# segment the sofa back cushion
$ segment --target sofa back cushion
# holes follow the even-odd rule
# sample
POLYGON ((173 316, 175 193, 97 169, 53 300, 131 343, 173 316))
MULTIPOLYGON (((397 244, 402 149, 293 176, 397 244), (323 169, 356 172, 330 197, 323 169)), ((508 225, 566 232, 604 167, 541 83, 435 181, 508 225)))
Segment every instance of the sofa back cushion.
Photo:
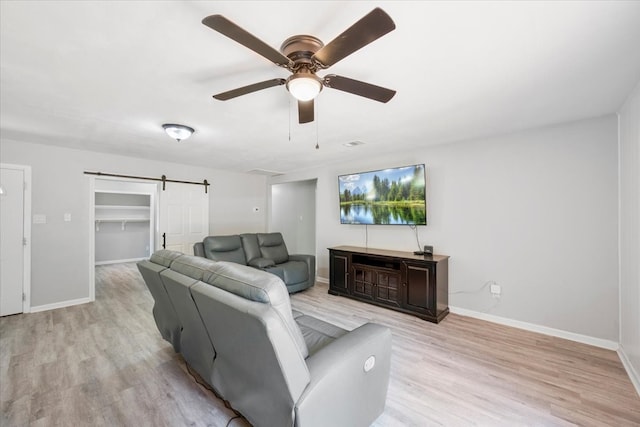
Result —
POLYGON ((303 358, 308 357, 308 350, 302 333, 293 318, 288 291, 281 279, 274 275, 261 270, 226 262, 217 262, 203 278, 202 281, 248 300, 270 305, 275 311, 282 321, 299 350, 303 358))
POLYGON ((240 235, 246 259, 248 265, 253 260, 262 257, 256 234, 254 233, 246 233, 240 235))
MULTIPOLYGON (((190 288, 192 295, 210 337, 215 346, 216 358, 214 362, 210 383, 219 394, 232 403, 234 408, 242 413, 253 426, 294 426, 295 405, 310 381, 310 374, 306 363, 279 314, 271 305, 251 300, 203 282, 198 282, 190 288)), ((259 295, 250 291, 248 295, 259 295)), ((253 270, 258 273, 267 274, 258 270, 253 270)))
MULTIPOLYGON (((200 281, 179 272, 174 269, 167 269, 159 273, 167 293, 170 298, 182 328, 180 336, 180 352, 189 365, 197 371, 206 381, 210 381, 215 353, 214 348, 191 295, 190 287, 200 281)), ((210 263, 214 261, 198 258, 210 263)), ((180 261, 187 257, 180 257, 180 261)))
POLYGON ((152 256, 151 259, 157 262, 152 262, 148 260, 144 260, 137 263, 137 266, 154 300, 154 304, 152 312, 158 329, 164 339, 171 343, 176 352, 180 352, 182 326, 169 296, 159 275, 168 268, 156 261, 162 261, 166 264, 170 264, 167 258, 160 254, 157 256, 152 256))
POLYGON ((228 236, 209 236, 204 239, 203 242, 205 257, 217 261, 226 261, 246 265, 247 262, 241 240, 239 235, 230 235, 228 236))
POLYGON ((211 268, 217 262, 210 259, 189 255, 183 255, 172 262, 170 269, 178 273, 180 273, 197 281, 202 280, 205 274, 210 272, 211 268))
POLYGON ((166 250, 165 249, 156 251, 151 255, 150 260, 153 263, 158 264, 164 267, 170 267, 172 262, 176 259, 184 254, 178 251, 166 250))
POLYGON ((263 258, 272 259, 277 264, 283 263, 289 261, 289 255, 281 233, 277 232, 272 233, 258 233, 257 235, 258 243, 260 247, 261 255, 263 258))

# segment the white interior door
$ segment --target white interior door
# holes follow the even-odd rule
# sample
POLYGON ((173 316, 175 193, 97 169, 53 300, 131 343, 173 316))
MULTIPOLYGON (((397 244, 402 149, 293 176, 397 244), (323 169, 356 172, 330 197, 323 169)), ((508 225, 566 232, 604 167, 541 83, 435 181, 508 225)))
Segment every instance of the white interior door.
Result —
POLYGON ((167 183, 165 191, 160 190, 159 235, 157 249, 164 248, 193 255, 193 243, 202 241, 209 233, 209 194, 205 192, 204 187, 199 185, 174 183, 167 183))
POLYGON ((24 226, 24 170, 1 168, 0 187, 2 191, 0 197, 0 316, 10 315, 23 312, 24 261, 24 226))

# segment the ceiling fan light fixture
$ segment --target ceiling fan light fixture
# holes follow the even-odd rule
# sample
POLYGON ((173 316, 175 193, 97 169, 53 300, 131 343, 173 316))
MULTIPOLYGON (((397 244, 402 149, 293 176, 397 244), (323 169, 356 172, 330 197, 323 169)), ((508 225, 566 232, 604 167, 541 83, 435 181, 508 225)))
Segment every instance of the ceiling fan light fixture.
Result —
POLYGON ((187 139, 194 133, 194 129, 188 126, 177 124, 163 124, 162 126, 167 134, 172 138, 177 140, 179 142, 187 139))
POLYGON ((305 73, 303 74, 294 74, 287 79, 286 87, 293 97, 300 101, 309 101, 315 98, 319 94, 322 89, 322 82, 318 77, 311 73, 305 73))

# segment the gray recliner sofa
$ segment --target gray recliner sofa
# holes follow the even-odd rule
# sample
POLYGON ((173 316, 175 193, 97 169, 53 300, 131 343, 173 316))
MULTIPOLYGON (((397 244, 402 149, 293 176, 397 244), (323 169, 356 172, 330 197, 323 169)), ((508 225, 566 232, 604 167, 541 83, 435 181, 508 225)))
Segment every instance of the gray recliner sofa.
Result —
POLYGON ((186 362, 225 400, 255 426, 337 426, 353 427, 370 425, 384 410, 389 378, 391 343, 391 330, 380 325, 368 323, 349 331, 291 309, 289 295, 281 279, 275 275, 236 263, 210 260, 166 250, 154 252, 149 260, 139 262, 138 267, 155 301, 153 312, 159 331, 183 356, 186 362))
POLYGON ((203 241, 194 244, 194 254, 206 258, 219 261, 228 261, 264 270, 281 278, 287 287, 289 294, 309 288, 315 284, 315 255, 289 254, 281 232, 272 233, 248 233, 237 235, 215 236, 208 236, 203 241))

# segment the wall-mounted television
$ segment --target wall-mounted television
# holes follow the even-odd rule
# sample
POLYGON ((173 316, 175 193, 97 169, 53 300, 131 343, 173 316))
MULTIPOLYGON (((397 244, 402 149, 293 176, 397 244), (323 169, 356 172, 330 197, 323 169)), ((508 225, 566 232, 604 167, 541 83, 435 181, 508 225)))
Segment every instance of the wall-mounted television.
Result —
POLYGON ((414 165, 343 175, 339 175, 340 220, 341 224, 390 225, 427 225, 425 164, 414 165))

